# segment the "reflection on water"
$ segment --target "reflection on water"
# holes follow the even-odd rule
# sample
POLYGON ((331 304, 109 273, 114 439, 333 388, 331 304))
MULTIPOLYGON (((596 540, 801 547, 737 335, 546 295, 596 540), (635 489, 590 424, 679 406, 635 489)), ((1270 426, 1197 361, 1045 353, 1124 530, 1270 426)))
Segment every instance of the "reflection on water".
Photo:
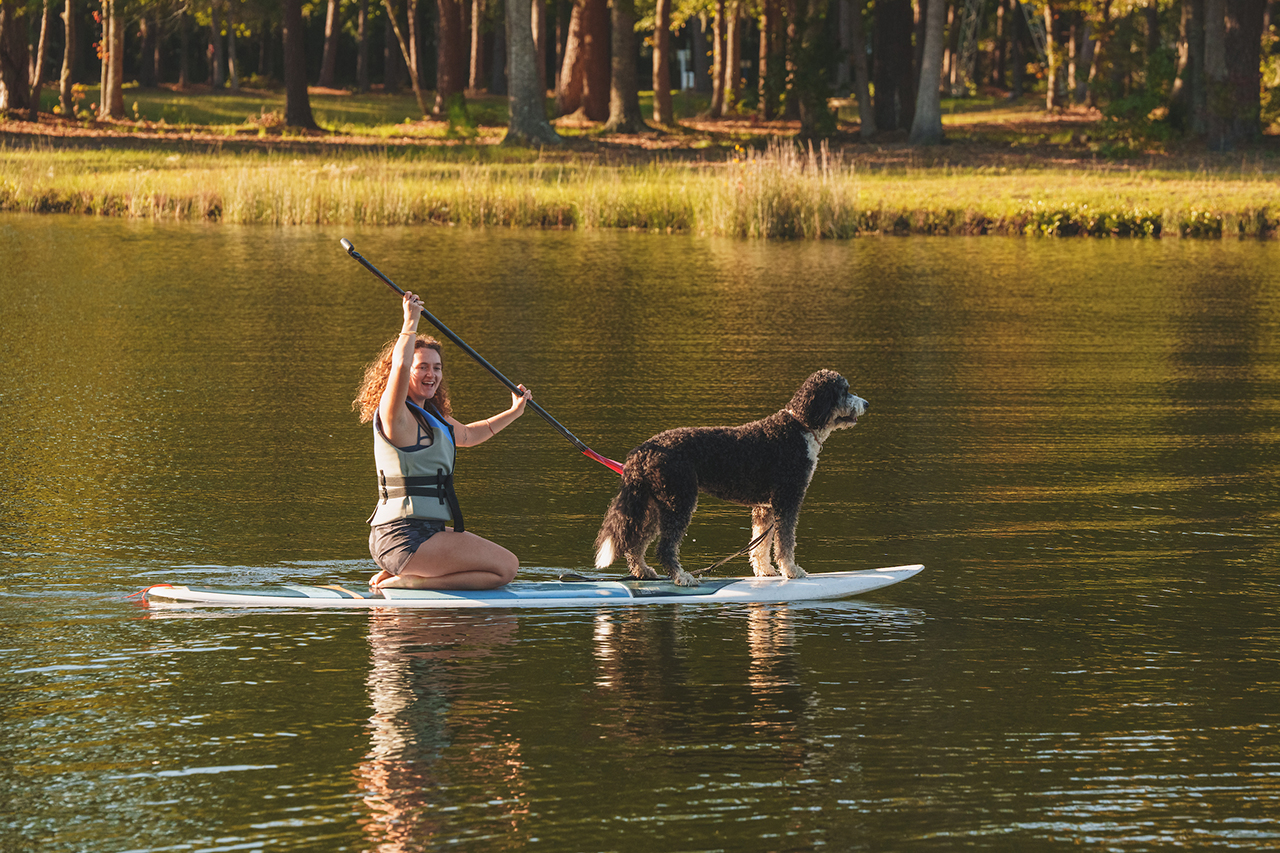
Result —
MULTIPOLYGON (((1268 850, 1279 844, 1280 491, 1280 249, 1277 245, 913 239, 788 246, 628 234, 212 228, 84 219, 2 217, 0 411, 0 787, 11 806, 0 820, 3 850, 424 849, 923 849, 1040 847, 1060 841, 1110 849, 1221 846, 1268 850), (364 523, 373 498, 367 436, 348 408, 364 360, 394 330, 396 302, 336 247, 345 235, 404 286, 428 293, 431 309, 592 447, 614 458, 661 428, 752 420, 777 409, 814 368, 838 368, 872 404, 870 416, 826 445, 798 527, 799 561, 812 571, 924 562, 927 572, 864 600, 807 606, 688 606, 549 613, 329 613, 139 610, 122 596, 149 584, 361 583, 370 573, 364 523)), ((532 417, 460 457, 459 489, 471 524, 517 552, 530 579, 590 566, 594 535, 617 481, 532 417)), ((745 511, 706 499, 683 546, 689 563, 708 564, 747 542, 745 511)), ((460 414, 482 416, 507 404, 506 391, 456 353, 446 358, 460 414)))
POLYGON ((370 617, 371 664, 367 681, 371 707, 371 746, 356 773, 372 818, 364 826, 373 850, 395 853, 441 837, 449 823, 443 816, 460 808, 482 806, 489 832, 516 831, 526 807, 519 741, 492 739, 491 727, 501 728, 501 719, 509 710, 505 701, 473 701, 466 691, 475 681, 486 681, 495 651, 515 641, 519 621, 513 614, 416 614, 381 610, 370 617), (448 749, 464 743, 471 759, 460 767, 439 766, 448 749), (453 794, 455 788, 468 792, 477 789, 487 792, 483 805, 453 794))

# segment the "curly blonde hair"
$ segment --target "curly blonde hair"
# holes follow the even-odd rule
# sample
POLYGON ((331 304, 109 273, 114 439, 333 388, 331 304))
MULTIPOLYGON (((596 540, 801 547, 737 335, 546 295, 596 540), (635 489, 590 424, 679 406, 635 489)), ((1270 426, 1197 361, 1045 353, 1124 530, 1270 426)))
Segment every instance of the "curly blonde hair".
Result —
MULTIPOLYGON (((390 373, 393 354, 398 343, 398 336, 388 341, 365 367, 363 378, 352 404, 352 409, 359 412, 361 424, 371 422, 377 410, 390 373)), ((453 413, 449 397, 447 375, 442 375, 441 382, 429 403, 441 414, 449 416, 453 413)), ((423 347, 433 349, 441 356, 443 366, 442 344, 431 336, 420 334, 415 337, 414 352, 423 347)))

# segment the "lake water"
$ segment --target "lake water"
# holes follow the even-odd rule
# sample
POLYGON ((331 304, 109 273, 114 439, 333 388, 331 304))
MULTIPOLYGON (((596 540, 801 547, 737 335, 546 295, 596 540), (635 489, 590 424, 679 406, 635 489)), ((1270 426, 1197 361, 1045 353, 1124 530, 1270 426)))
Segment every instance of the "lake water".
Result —
MULTIPOLYGON (((1280 244, 907 238, 785 245, 622 233, 243 228, 7 215, 0 219, 0 842, 5 851, 457 850, 714 851, 1038 849, 1075 844, 1110 850, 1280 847, 1280 244), (245 585, 281 581, 359 584, 371 574, 364 521, 374 501, 370 434, 349 409, 364 361, 399 328, 399 300, 339 249, 343 236, 514 380, 592 448, 614 459, 661 428, 754 420, 780 408, 814 368, 839 369, 871 404, 869 416, 828 443, 800 520, 798 559, 811 572, 925 562, 924 574, 864 598, 811 606, 664 606, 537 613, 366 613, 149 610, 124 597, 153 582, 245 585)), ((469 527, 513 548, 530 579, 590 568, 592 541, 617 481, 530 413, 493 441, 461 453, 458 482, 469 527)), ((690 568, 708 564, 746 544, 747 512, 704 499, 682 551, 690 568)), ((510 399, 498 383, 446 344, 455 408, 463 421, 491 416, 510 399)))

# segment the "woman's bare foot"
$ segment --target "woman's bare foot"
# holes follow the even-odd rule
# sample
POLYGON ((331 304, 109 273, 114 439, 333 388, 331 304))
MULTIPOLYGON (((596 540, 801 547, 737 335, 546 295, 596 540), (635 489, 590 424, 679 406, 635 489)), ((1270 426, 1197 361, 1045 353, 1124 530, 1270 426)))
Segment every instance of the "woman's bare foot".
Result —
POLYGON ((369 585, 372 590, 376 591, 389 580, 394 579, 395 576, 383 570, 370 578, 369 585))
POLYGON ((402 575, 398 576, 389 576, 378 584, 374 589, 431 589, 438 583, 437 579, 411 575, 402 575))

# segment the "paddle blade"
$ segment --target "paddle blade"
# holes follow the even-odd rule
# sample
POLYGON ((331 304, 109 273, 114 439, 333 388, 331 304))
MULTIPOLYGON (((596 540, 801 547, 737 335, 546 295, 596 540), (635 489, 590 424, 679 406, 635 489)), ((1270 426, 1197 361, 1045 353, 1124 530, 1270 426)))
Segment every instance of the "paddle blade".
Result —
POLYGON ((603 456, 587 447, 587 449, 583 450, 583 454, 597 462, 611 469, 620 475, 623 473, 623 464, 603 456))

